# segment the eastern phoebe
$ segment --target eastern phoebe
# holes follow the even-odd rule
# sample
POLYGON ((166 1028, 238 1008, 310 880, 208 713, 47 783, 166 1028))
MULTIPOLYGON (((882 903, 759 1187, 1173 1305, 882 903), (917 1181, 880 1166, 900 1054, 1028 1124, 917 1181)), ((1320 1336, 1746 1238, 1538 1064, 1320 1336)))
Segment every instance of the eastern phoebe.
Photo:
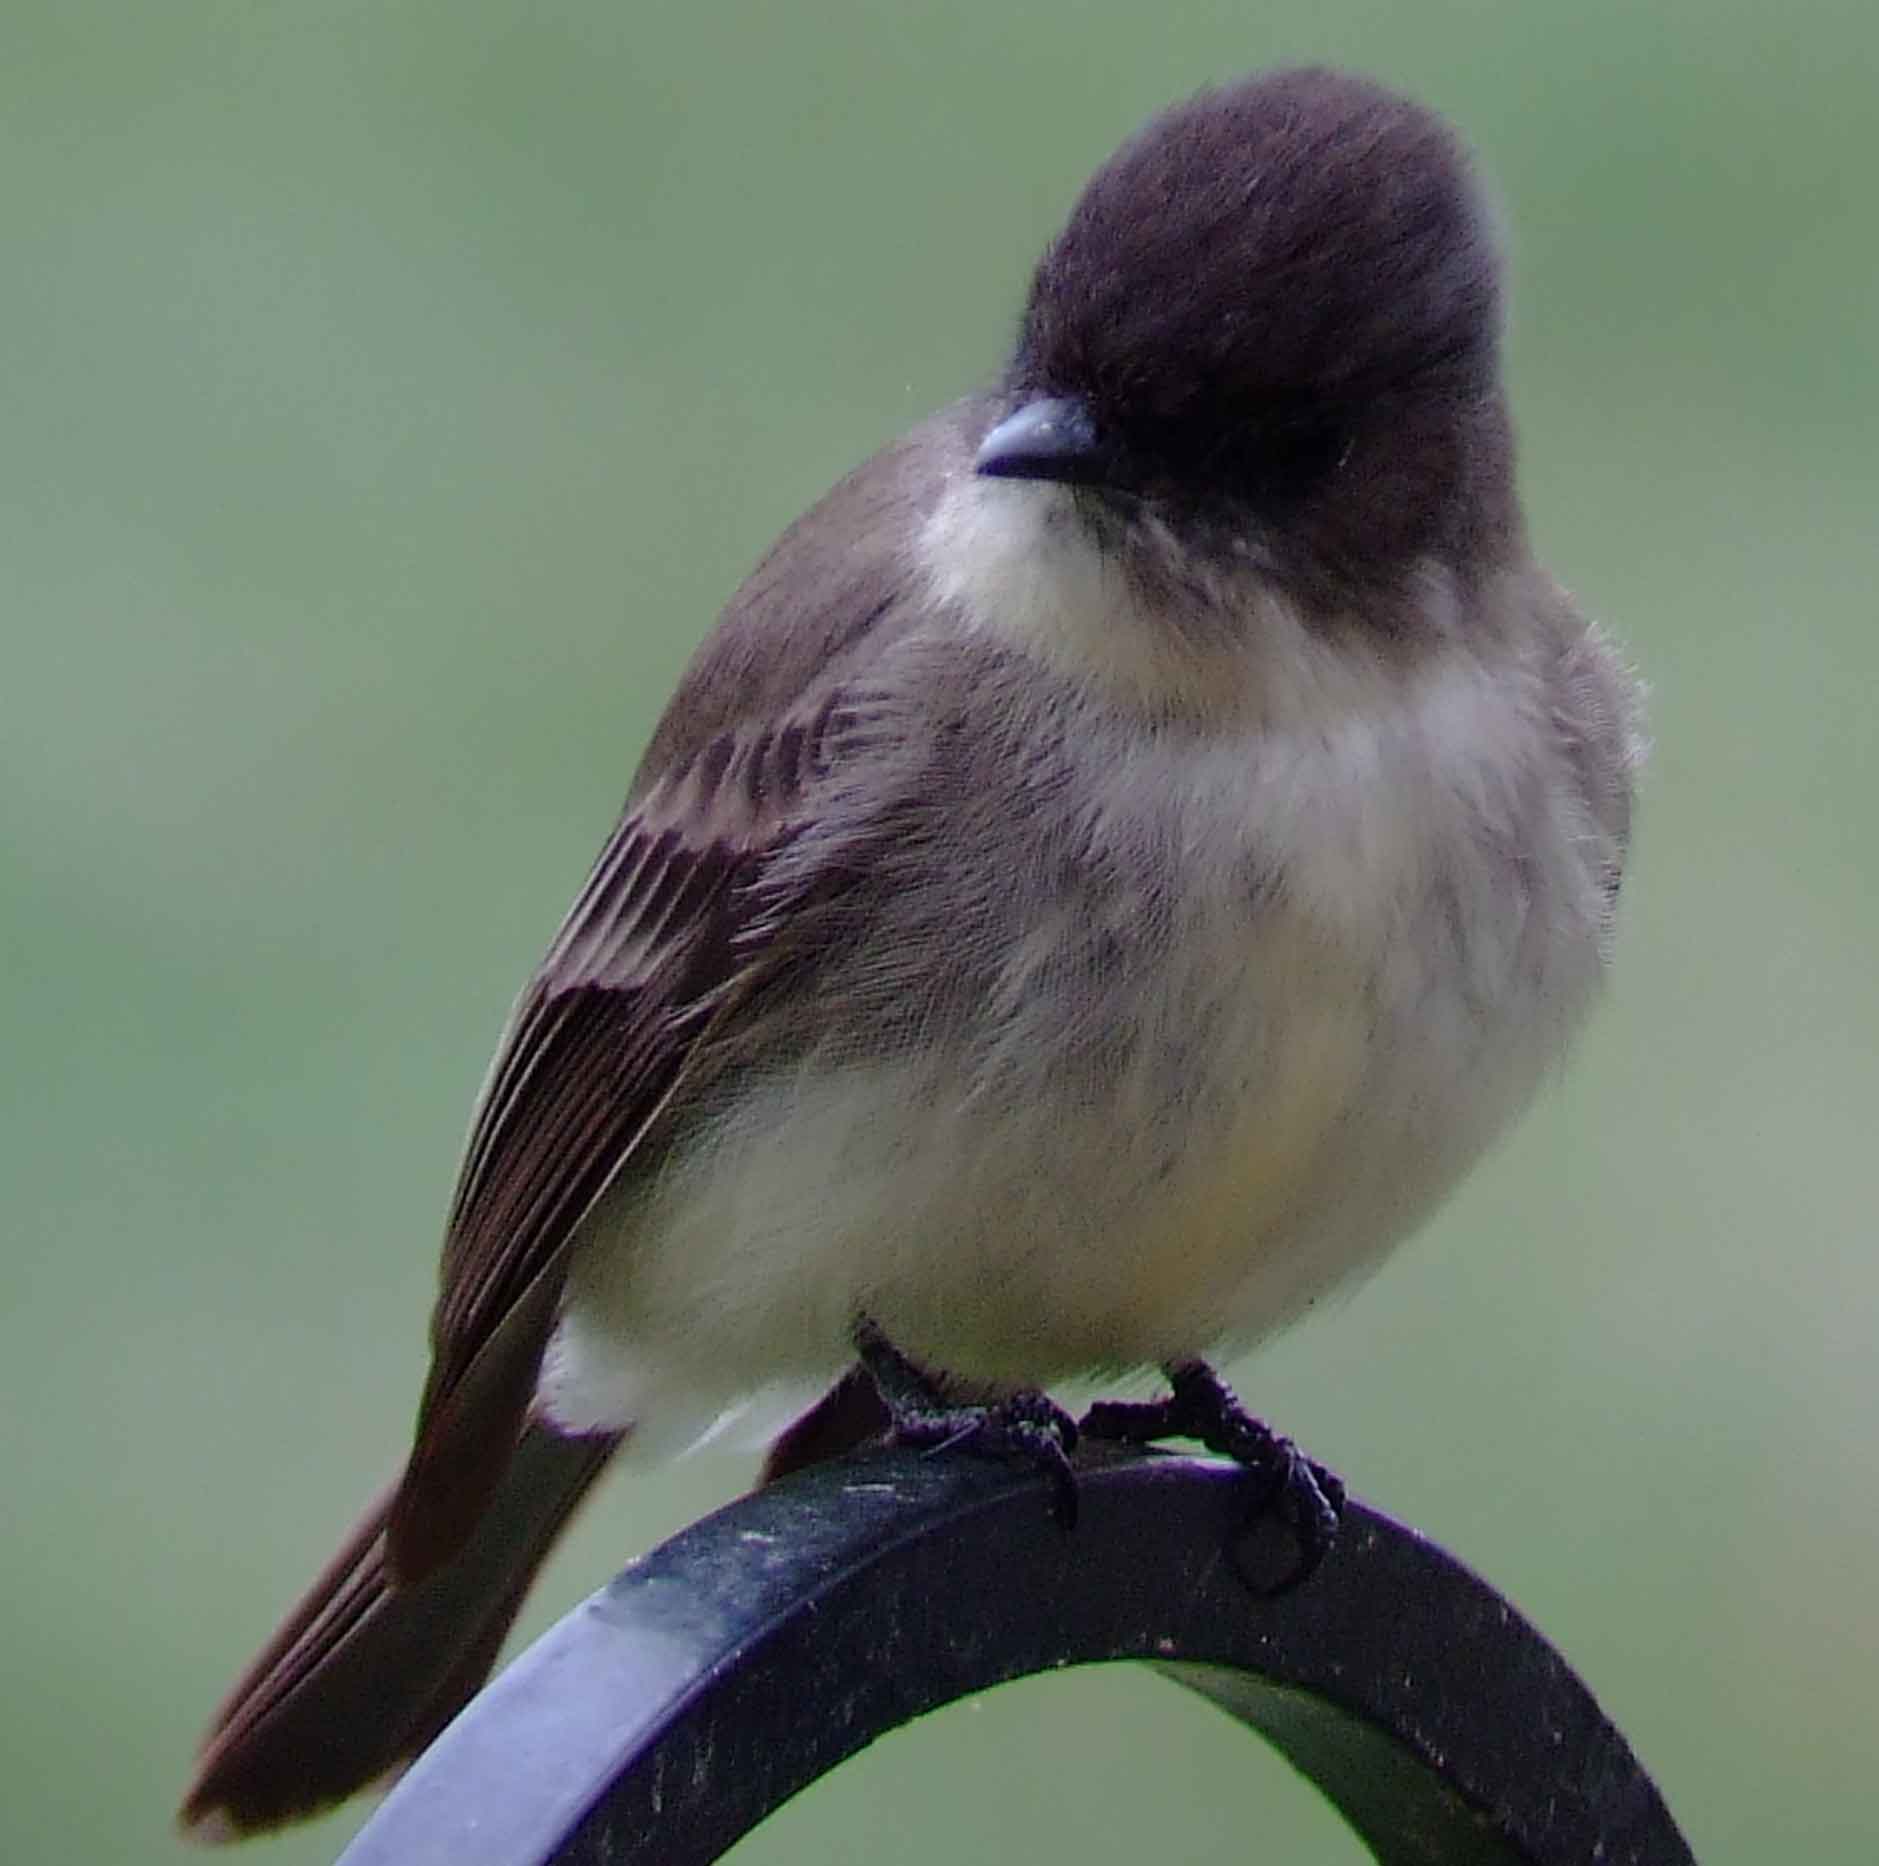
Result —
MULTIPOLYGON (((1528 554, 1500 372, 1500 262, 1493 225, 1456 137, 1429 112, 1365 80, 1306 69, 1211 90, 1155 119, 1096 174, 1040 263, 1006 372, 857 469, 787 532, 734 598, 663 714, 615 832, 509 1022, 480 1101, 447 1230, 428 1379, 409 1465, 221 1709, 183 1813, 195 1834, 223 1839, 314 1811, 402 1764, 482 1681, 537 1564, 624 1433, 645 1449, 683 1445, 743 1399, 824 1388, 857 1348, 908 1432, 977 1424, 985 1441, 1060 1459, 1068 1432, 1034 1389, 1078 1375, 1170 1366, 1182 1415, 1208 1383, 1194 1356, 1259 1340, 1405 1236, 1531 1095, 1592 1001, 1609 942, 1639 746, 1637 690, 1621 659, 1528 554)), ((846 1444, 882 1418, 874 1388, 853 1373, 783 1441, 782 1465, 846 1444)))

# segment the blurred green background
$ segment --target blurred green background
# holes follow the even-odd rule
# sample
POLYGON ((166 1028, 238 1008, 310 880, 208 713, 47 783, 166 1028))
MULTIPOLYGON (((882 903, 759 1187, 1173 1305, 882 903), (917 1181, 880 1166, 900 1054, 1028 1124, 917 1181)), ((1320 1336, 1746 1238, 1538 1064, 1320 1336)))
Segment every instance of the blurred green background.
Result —
MULTIPOLYGON (((606 830, 655 709, 712 614, 777 529, 863 453, 997 366, 1030 261, 1092 165, 1148 112, 1211 78, 1302 56, 1366 67, 1451 112, 1484 154, 1514 227, 1513 362, 1528 502, 1545 558, 1627 640, 1653 682, 1656 743, 1614 991, 1565 1078, 1433 1226, 1355 1297, 1235 1371, 1249 1395, 1374 1500, 1438 1536, 1507 1589, 1581 1668, 1642 1753, 1708 1866, 1878 1856, 1879 1285, 1872 1198, 1879 1099, 1879 526, 1878 13, 1869 0, 1230 5, 537 3, 6 4, 0 84, 5 410, 0 432, 1 1163, 7 1211, 0 1331, 0 1856, 10 1863, 180 1860, 168 1815, 209 1707, 400 1451, 419 1380, 436 1239, 468 1105, 504 1009, 606 830)), ((1148 1676, 1109 1670, 1013 1688, 899 1734, 796 1803, 736 1854, 742 1862, 1360 1860, 1331 1815, 1223 1718, 1148 1676)), ((550 1573, 531 1630, 649 1543, 737 1492, 750 1467, 710 1458, 606 1491, 550 1573)), ((354 1816, 252 1849, 257 1866, 330 1859, 354 1816)))

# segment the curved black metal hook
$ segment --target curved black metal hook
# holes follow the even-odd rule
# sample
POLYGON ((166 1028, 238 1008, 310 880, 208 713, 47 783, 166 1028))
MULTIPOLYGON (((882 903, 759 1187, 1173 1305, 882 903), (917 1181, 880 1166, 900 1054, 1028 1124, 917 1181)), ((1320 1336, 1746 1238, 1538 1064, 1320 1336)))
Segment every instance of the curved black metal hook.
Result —
POLYGON ((1428 1540, 1353 1500, 1331 1553, 1306 1583, 1276 1598, 1256 1592, 1262 1530, 1247 1531, 1245 1473, 1213 1460, 1098 1450, 1081 1459, 1081 1523, 1069 1536, 1055 1526, 1041 1478, 968 1458, 879 1452, 819 1467, 741 1499, 637 1560, 512 1663, 421 1758, 352 1842, 339 1866, 596 1866, 640 1859, 675 1866, 709 1863, 788 1797, 883 1733, 941 1704, 1027 1674, 1095 1660, 1142 1659, 1260 1731, 1317 1784, 1386 1866, 1693 1866, 1693 1858, 1650 1779, 1564 1660, 1495 1591, 1428 1540))

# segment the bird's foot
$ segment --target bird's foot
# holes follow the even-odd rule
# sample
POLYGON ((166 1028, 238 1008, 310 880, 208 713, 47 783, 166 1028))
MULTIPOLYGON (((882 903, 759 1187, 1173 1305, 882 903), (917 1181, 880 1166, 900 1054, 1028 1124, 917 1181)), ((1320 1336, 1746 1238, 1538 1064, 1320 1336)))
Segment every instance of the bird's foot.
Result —
POLYGON ((973 1456, 1025 1462, 1040 1470, 1052 1482, 1054 1518, 1066 1530, 1075 1526, 1078 1510, 1077 1484, 1070 1458, 1078 1439, 1078 1424, 1041 1391, 1027 1389, 989 1403, 961 1403, 947 1394, 940 1382, 899 1350, 874 1323, 864 1317, 855 1324, 854 1341, 860 1360, 873 1379, 891 1419, 890 1442, 937 1452, 957 1448, 973 1456))
POLYGON ((1248 1521, 1249 1532, 1273 1520, 1287 1531, 1296 1549, 1289 1562, 1275 1569, 1269 1552, 1247 1535, 1236 1551, 1249 1584, 1261 1593, 1280 1594, 1309 1578, 1334 1542, 1345 1499, 1345 1488, 1336 1475, 1301 1452, 1295 1444, 1247 1413, 1227 1384, 1202 1361, 1182 1361, 1165 1368, 1172 1389, 1166 1399, 1144 1402, 1098 1402, 1083 1417, 1079 1429, 1092 1439, 1147 1445, 1169 1438, 1190 1438, 1240 1465, 1253 1475, 1257 1488, 1248 1521))

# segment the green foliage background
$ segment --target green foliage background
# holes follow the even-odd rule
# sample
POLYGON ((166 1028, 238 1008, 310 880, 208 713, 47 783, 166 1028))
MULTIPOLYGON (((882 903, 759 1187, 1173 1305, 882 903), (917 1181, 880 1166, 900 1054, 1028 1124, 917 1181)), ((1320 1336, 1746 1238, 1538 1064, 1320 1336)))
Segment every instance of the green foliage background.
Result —
MULTIPOLYGON (((604 833, 656 707, 712 613, 777 528, 863 453, 996 366, 1030 260, 1096 159, 1153 108, 1213 77, 1300 56, 1361 65, 1449 110, 1477 143, 1505 198, 1518 270, 1513 356, 1529 504, 1546 559, 1625 635, 1654 684, 1656 741, 1614 993, 1565 1079, 1425 1235, 1355 1297, 1236 1371, 1249 1395, 1373 1498, 1466 1553, 1564 1646, 1644 1754, 1709 1866, 1873 1860, 1879 1683, 1879 1273, 1872 1206, 1879 1035, 1876 119, 1879 13, 1867 0, 1366 4, 622 4, 620 0, 175 0, 162 7, 8 0, 0 65, 0 633, 0 1499, 0 1856, 11 1862, 177 1860, 168 1811, 210 1704, 399 1452, 419 1379, 436 1235, 466 1111, 503 1010, 604 833)), ((1110 1671, 1000 1692, 889 1740, 743 1845, 743 1862, 1360 1858, 1328 1813, 1224 1720, 1147 1676, 1110 1671)), ((709 1459, 608 1490, 555 1566, 531 1627, 743 1483, 748 1467, 709 1459)), ((345 1818, 252 1851, 258 1866, 330 1858, 345 1818)))

